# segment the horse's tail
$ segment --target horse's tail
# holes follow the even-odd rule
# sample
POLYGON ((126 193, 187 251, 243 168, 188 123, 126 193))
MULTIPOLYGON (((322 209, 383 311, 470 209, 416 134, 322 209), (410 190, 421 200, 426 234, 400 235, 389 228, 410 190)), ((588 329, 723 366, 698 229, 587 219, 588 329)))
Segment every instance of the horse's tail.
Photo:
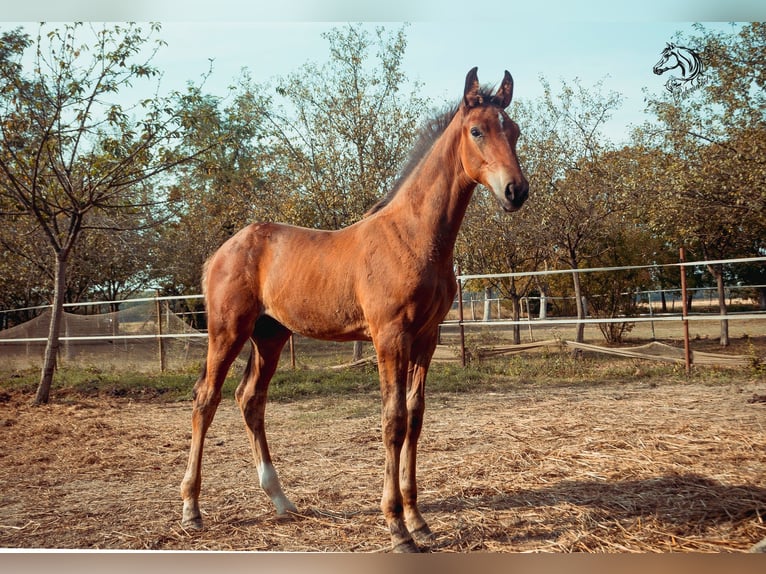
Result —
POLYGON ((254 363, 255 347, 251 338, 250 343, 250 353, 242 377, 242 381, 235 390, 235 399, 239 405, 240 404, 245 387, 244 383, 250 379, 254 363))
POLYGON ((206 299, 207 291, 209 265, 212 257, 208 257, 203 264, 202 268, 201 283, 202 293, 206 299))

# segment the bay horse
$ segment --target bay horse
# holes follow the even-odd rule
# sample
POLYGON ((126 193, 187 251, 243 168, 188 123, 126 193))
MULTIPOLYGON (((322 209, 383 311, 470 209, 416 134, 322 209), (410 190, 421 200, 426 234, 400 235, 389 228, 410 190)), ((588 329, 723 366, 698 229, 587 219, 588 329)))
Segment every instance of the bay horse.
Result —
POLYGON ((455 298, 457 285, 453 267, 454 244, 472 193, 479 182, 491 190, 504 211, 517 211, 528 196, 528 183, 517 160, 516 145, 520 130, 504 111, 512 100, 513 79, 507 70, 496 94, 479 85, 476 67, 467 74, 462 102, 453 110, 430 122, 396 186, 355 224, 337 231, 318 230, 273 223, 253 223, 232 236, 205 263, 202 283, 208 315, 208 356, 193 393, 192 434, 188 464, 181 486, 184 527, 201 529, 202 519, 198 500, 201 483, 201 461, 204 439, 221 398, 221 388, 230 366, 249 339, 252 349, 244 375, 234 394, 245 423, 261 486, 274 504, 278 516, 297 513, 296 507, 286 496, 273 466, 264 430, 264 415, 268 388, 282 350, 292 333, 333 341, 365 340, 373 343, 377 356, 382 402, 382 439, 386 453, 381 509, 390 531, 393 551, 419 552, 415 539, 428 542, 433 535, 417 506, 416 451, 423 419, 426 375, 437 341, 437 330, 455 298))

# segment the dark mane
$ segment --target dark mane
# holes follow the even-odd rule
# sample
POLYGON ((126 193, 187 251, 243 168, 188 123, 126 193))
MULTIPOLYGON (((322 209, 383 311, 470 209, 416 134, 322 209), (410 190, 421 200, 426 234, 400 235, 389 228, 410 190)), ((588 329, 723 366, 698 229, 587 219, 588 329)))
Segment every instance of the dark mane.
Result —
MULTIPOLYGON (((425 122, 421 128, 415 144, 409 154, 408 158, 397 179, 390 190, 363 215, 367 217, 379 211, 391 202, 399 190, 431 148, 436 140, 441 136, 460 108, 460 103, 436 114, 425 122)), ((486 104, 492 104, 494 88, 481 87, 481 97, 486 104)))

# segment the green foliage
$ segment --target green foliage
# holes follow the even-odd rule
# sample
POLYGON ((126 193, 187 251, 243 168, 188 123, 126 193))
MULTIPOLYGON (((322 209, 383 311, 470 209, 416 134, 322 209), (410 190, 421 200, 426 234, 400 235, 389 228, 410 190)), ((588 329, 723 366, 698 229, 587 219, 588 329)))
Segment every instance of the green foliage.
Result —
POLYGON ((654 173, 654 188, 662 190, 662 201, 647 206, 642 216, 654 229, 706 257, 717 258, 730 254, 757 254, 764 249, 766 233, 766 165, 763 160, 766 153, 766 101, 763 88, 766 63, 760 57, 766 52, 766 29, 760 22, 744 25, 737 34, 712 33, 699 26, 700 35, 688 39, 688 44, 702 47, 706 81, 700 89, 678 96, 667 93, 648 102, 657 121, 641 127, 634 135, 659 168, 654 173))
MULTIPOLYGON (((639 314, 637 291, 650 288, 652 278, 649 269, 629 269, 604 273, 589 273, 583 277, 583 291, 588 301, 590 313, 597 318, 629 318, 639 314)), ((599 259, 599 264, 605 266, 639 266, 645 264, 649 255, 640 243, 644 238, 640 232, 629 226, 623 227, 616 226, 602 242, 607 248, 599 259)), ((621 322, 599 323, 598 327, 607 342, 611 344, 621 343, 624 336, 632 330, 634 324, 629 321, 621 322)))
MULTIPOLYGON (((709 32, 698 25, 699 35, 689 39, 688 44, 701 47, 702 58, 706 66, 703 87, 680 95, 667 93, 649 101, 649 108, 658 120, 636 131, 634 137, 653 158, 659 168, 655 171, 654 188, 662 190, 662 201, 647 205, 640 216, 657 233, 705 259, 719 259, 735 256, 760 256, 766 252, 766 166, 763 159, 766 154, 766 100, 763 89, 766 65, 762 57, 766 51, 766 28, 760 23, 751 23, 730 34, 709 32)), ((725 313, 724 270, 719 266, 710 266, 708 270, 716 280, 721 308, 725 313)), ((728 323, 722 320, 720 342, 723 347, 728 344, 728 323)))
POLYGON ((405 27, 393 33, 380 26, 372 34, 362 24, 335 28, 323 36, 329 43, 329 60, 322 65, 310 62, 297 71, 279 80, 276 89, 285 104, 277 110, 292 109, 294 113, 278 112, 275 153, 285 162, 282 172, 273 174, 283 194, 281 200, 291 207, 288 221, 309 227, 337 229, 357 221, 391 186, 417 134, 416 128, 426 109, 426 101, 418 95, 417 86, 409 93, 402 92, 406 78, 401 66, 406 45, 405 27))

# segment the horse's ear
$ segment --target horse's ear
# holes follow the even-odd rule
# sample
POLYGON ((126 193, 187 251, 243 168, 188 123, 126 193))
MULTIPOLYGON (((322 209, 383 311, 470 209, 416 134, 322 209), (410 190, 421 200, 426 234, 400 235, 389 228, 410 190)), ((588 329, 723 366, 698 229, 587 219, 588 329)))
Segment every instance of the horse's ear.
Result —
POLYGON ((477 72, 478 67, 474 67, 467 74, 464 93, 464 102, 467 107, 470 108, 483 104, 483 99, 480 93, 480 89, 477 72))
POLYGON ((512 99, 513 91, 513 79, 510 73, 506 70, 503 80, 499 89, 493 98, 494 103, 495 103, 504 109, 509 105, 512 99))

